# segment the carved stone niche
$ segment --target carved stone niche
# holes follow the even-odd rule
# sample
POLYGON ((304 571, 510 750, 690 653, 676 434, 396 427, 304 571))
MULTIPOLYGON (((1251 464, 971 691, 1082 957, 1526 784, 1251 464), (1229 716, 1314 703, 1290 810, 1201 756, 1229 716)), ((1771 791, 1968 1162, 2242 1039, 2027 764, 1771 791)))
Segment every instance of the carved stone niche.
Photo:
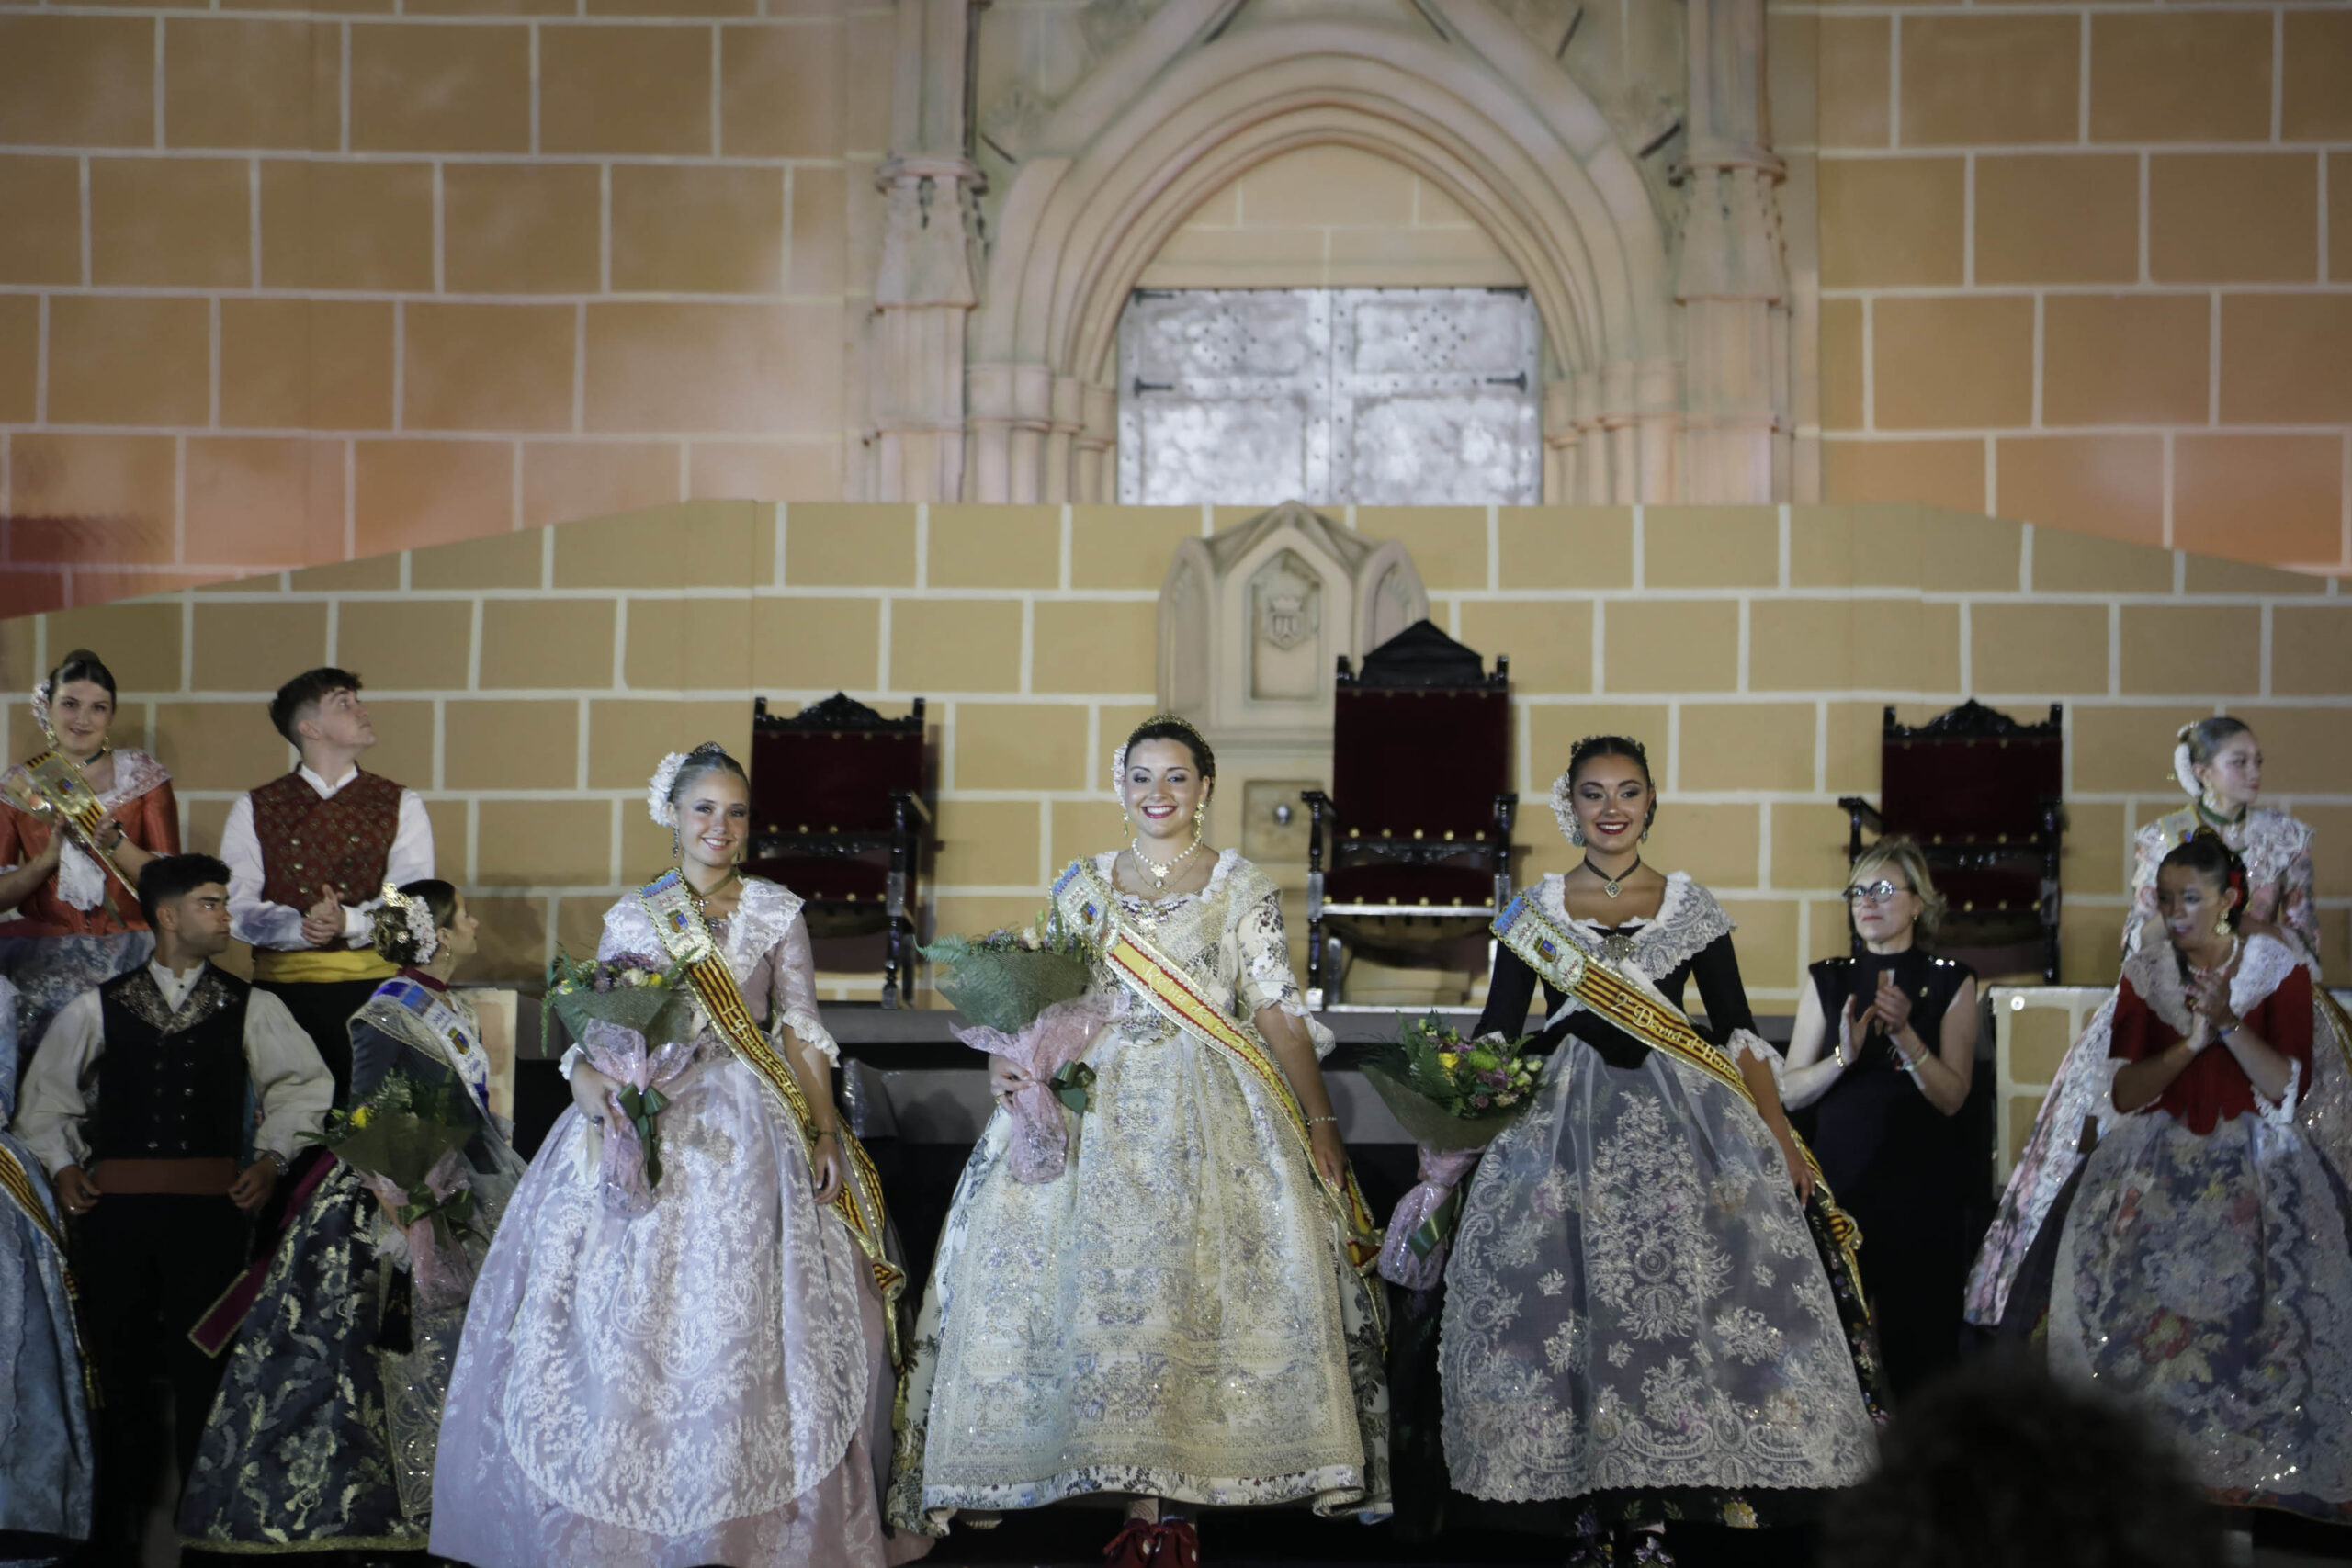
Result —
POLYGON ((1176 548, 1159 598, 1158 680, 1160 705, 1196 723, 1218 752, 1219 779, 1212 807, 1212 836, 1259 860, 1304 862, 1303 836, 1289 830, 1298 818, 1297 791, 1328 784, 1333 719, 1333 681, 1339 656, 1356 660, 1428 614, 1428 595, 1407 549, 1397 542, 1368 538, 1293 501, 1206 537, 1186 538, 1176 548))

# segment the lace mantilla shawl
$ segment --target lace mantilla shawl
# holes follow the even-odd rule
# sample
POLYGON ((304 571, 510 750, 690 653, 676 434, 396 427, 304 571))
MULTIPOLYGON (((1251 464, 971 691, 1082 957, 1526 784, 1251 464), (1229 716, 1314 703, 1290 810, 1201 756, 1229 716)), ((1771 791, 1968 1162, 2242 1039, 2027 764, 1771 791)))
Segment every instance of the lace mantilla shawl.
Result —
MULTIPOLYGON (((757 876, 745 876, 736 909, 716 931, 730 967, 756 1013, 762 1004, 753 983, 771 956, 778 971, 783 1005, 767 1021, 770 1030, 785 1024, 838 1066, 839 1048, 819 1014, 812 984, 809 938, 799 916, 805 900, 780 884, 757 876)), ((632 891, 607 910, 601 953, 626 953, 666 964, 666 950, 641 900, 632 891)))
MULTIPOLYGON (((1634 925, 1630 962, 1653 982, 1662 978, 1736 927, 1709 890, 1679 870, 1667 876, 1668 885, 1656 915, 1634 925)), ((1529 892, 1531 897, 1553 921, 1597 956, 1604 953, 1603 923, 1572 915, 1566 903, 1564 875, 1552 873, 1529 892)))
MULTIPOLYGON (((107 893, 107 873, 69 838, 62 845, 57 876, 59 898, 68 906, 86 913, 100 907, 107 893)), ((109 809, 144 795, 170 779, 169 773, 153 755, 135 749, 117 749, 111 754, 114 760, 114 786, 96 795, 100 805, 109 809)), ((8 769, 6 778, 28 777, 21 762, 8 769)))

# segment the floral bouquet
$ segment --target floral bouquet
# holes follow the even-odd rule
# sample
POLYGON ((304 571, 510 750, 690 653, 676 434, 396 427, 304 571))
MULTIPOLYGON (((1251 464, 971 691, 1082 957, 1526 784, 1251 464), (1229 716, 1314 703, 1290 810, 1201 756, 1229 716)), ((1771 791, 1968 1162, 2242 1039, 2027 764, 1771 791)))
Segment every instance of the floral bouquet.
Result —
POLYGON ((322 1133, 310 1136, 354 1170, 390 1213, 407 1242, 413 1291, 424 1305, 439 1308, 462 1304, 473 1287, 473 1266, 461 1243, 479 1237, 473 1229, 474 1198, 463 1149, 481 1126, 471 1098, 453 1083, 426 1083, 396 1067, 367 1100, 348 1111, 331 1111, 322 1133))
POLYGON ((548 973, 542 1014, 558 1017, 592 1067, 616 1082, 611 1097, 616 1114, 607 1122, 600 1155, 601 1184, 608 1207, 631 1218, 650 1209, 662 1171, 655 1117, 669 1102, 663 1089, 691 1066, 700 1021, 693 992, 682 978, 681 966, 659 967, 633 954, 596 961, 575 961, 560 950, 548 973))
POLYGON ((1422 1018, 1401 1020, 1398 1042, 1371 1050, 1361 1061, 1365 1078, 1419 1146, 1419 1182, 1398 1203, 1386 1232, 1379 1266, 1383 1277, 1408 1289, 1430 1290, 1442 1278, 1446 1245, 1459 1220, 1461 1184, 1488 1144, 1532 1105, 1541 1062, 1526 1050, 1535 1036, 1506 1041, 1495 1033, 1469 1042, 1433 1011, 1422 1018))
POLYGON ((1031 1183, 1054 1180, 1066 1169, 1069 1134, 1062 1110, 1083 1115, 1089 1102, 1093 1072, 1080 1058, 1110 1013, 1106 999, 1090 990, 1098 953, 1094 943, 1049 908, 1029 929, 994 931, 981 938, 944 937, 922 951, 944 971, 935 980, 939 991, 972 1021, 956 1037, 982 1052, 1003 1056, 1034 1081, 1004 1098, 1014 1124, 1007 1160, 1015 1180, 1031 1183))

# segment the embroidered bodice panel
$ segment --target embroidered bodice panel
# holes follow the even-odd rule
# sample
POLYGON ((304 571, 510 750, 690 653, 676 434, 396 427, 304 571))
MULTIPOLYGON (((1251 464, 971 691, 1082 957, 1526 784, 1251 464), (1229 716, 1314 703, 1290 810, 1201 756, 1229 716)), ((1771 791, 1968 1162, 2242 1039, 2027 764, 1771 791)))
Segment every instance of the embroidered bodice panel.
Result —
MULTIPOLYGON (((1268 875, 1230 848, 1220 852, 1208 882, 1197 891, 1159 900, 1118 889, 1112 874, 1117 851, 1094 856, 1091 863, 1115 901, 1119 913, 1182 969, 1228 1015, 1247 1025, 1261 1009, 1272 1006, 1306 1022, 1320 1055, 1330 1048, 1329 1038, 1308 1015, 1292 967, 1281 908, 1281 891, 1268 875)), ((1113 999, 1113 1021, 1155 1032, 1171 1028, 1104 966, 1099 968, 1095 986, 1113 999)))
MULTIPOLYGON (((746 875, 735 911, 726 919, 708 923, 756 1021, 765 1027, 788 1025, 801 1039, 838 1064, 838 1046, 821 1021, 817 998, 811 942, 801 911, 804 900, 778 883, 746 875)), ((628 954, 667 966, 666 949, 641 901, 634 892, 618 900, 607 913, 598 952, 600 960, 628 954)))

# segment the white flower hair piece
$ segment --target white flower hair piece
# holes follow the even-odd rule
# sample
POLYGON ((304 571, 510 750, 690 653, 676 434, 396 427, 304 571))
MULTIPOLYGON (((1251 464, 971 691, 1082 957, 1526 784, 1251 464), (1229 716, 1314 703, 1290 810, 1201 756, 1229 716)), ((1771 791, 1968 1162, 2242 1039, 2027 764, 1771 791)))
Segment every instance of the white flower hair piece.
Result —
POLYGON ((438 927, 424 899, 404 894, 388 879, 381 886, 385 903, 399 911, 415 949, 414 964, 429 963, 438 949, 438 927))
POLYGON ((1573 843, 1577 841, 1572 802, 1572 768, 1563 771, 1553 783, 1549 797, 1549 804, 1562 834, 1573 843))
POLYGON ((2195 774, 2189 742, 2184 738, 2177 745, 2173 752, 2173 766, 2176 778, 2183 792, 2193 798, 2201 796, 2204 788, 2195 774))
POLYGON ((681 769, 690 757, 686 752, 673 751, 666 754, 649 781, 647 801, 650 817, 656 825, 674 829, 677 825, 676 808, 671 797, 681 769))
POLYGON ((53 739, 51 725, 50 701, 50 679, 44 676, 36 680, 30 694, 30 715, 39 731, 44 736, 53 739))

